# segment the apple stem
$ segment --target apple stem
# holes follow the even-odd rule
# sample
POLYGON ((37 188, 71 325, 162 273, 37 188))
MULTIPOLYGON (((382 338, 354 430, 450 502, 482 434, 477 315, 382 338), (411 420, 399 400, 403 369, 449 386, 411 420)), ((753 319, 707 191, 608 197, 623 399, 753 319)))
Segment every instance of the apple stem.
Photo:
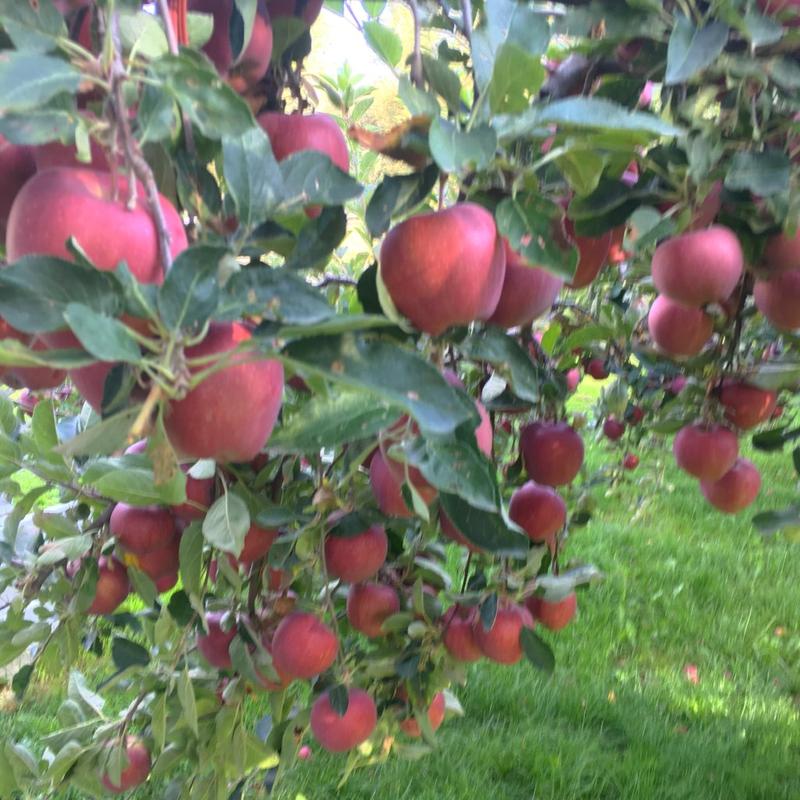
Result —
POLYGON ((141 409, 129 431, 128 438, 130 444, 146 437, 151 426, 151 420, 153 412, 164 395, 164 391, 160 385, 157 384, 152 387, 143 404, 141 409))

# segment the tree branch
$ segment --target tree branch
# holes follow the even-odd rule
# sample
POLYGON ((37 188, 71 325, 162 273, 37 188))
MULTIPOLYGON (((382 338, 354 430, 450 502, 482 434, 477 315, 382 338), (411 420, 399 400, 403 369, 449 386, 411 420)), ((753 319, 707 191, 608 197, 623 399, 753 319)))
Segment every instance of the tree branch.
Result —
POLYGON ((414 38, 411 69, 411 79, 415 86, 421 89, 424 85, 422 60, 421 51, 421 24, 418 6, 416 0, 406 0, 412 14, 414 29, 414 38))

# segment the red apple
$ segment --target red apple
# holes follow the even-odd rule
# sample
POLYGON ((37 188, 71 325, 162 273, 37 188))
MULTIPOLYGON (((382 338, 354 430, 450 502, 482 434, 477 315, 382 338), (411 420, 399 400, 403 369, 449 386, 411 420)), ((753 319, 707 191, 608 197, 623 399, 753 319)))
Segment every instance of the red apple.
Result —
POLYGON ((346 608, 348 621, 353 628, 370 638, 380 637, 383 633, 381 627, 386 619, 400 611, 400 601, 396 590, 392 587, 387 585, 371 583, 354 583, 348 591, 346 608))
POLYGON ((95 596, 92 603, 86 613, 92 615, 111 614, 123 602, 130 592, 130 583, 125 566, 117 559, 113 557, 100 556, 98 560, 98 575, 95 592, 95 596))
POLYGON ((659 293, 685 306, 699 307, 712 302, 722 303, 731 295, 741 276, 744 262, 741 246, 735 234, 728 228, 717 225, 701 230, 682 234, 669 239, 657 247, 651 265, 653 280, 659 293))
POLYGON ((580 383, 581 377, 580 370, 576 367, 567 371, 565 376, 566 378, 567 392, 572 393, 575 391, 580 383))
POLYGON ((178 570, 167 572, 154 580, 154 583, 159 594, 163 594, 173 588, 178 583, 178 570))
POLYGON ((201 633, 197 635, 196 640, 198 650, 209 664, 218 669, 232 669, 232 663, 229 648, 237 633, 236 624, 231 624, 228 630, 223 630, 222 623, 225 612, 207 612, 206 617, 208 633, 201 633))
MULTIPOLYGON (((135 736, 125 736, 125 757, 127 764, 122 770, 119 777, 119 782, 115 782, 106 770, 101 776, 101 782, 106 790, 114 794, 121 794, 140 785, 146 781, 151 769, 151 758, 149 750, 143 742, 135 736)), ((107 744, 107 749, 111 750, 119 747, 119 742, 107 744)))
POLYGON ((328 155, 332 162, 344 172, 349 171, 349 152, 346 140, 339 126, 331 116, 321 113, 307 115, 297 114, 285 114, 278 112, 264 112, 258 116, 257 120, 269 137, 275 159, 280 161, 297 152, 310 151, 317 151, 328 155))
POLYGON ((612 231, 607 232, 598 237, 590 237, 576 236, 573 223, 570 219, 565 219, 564 227, 569 240, 577 247, 579 255, 576 271, 571 281, 566 284, 570 289, 581 289, 590 285, 597 277, 607 262, 612 240, 612 231))
MULTIPOLYGON (((277 669, 273 663, 273 668, 278 676, 278 681, 273 680, 268 677, 256 666, 256 673, 259 680, 258 685, 267 691, 275 692, 284 690, 291 683, 293 679, 290 675, 283 673, 277 669)), ((262 636, 262 644, 267 651, 271 654, 271 650, 272 644, 267 635, 262 636)))
POLYGON ((380 276, 398 311, 410 320, 416 328, 432 335, 439 335, 448 328, 491 317, 499 301, 505 272, 505 258, 502 241, 498 236, 492 215, 480 206, 465 201, 441 211, 416 215, 396 225, 386 236, 380 252, 380 276))
POLYGON ((561 630, 572 620, 575 615, 577 607, 577 597, 574 591, 562 599, 557 601, 548 600, 543 597, 533 596, 526 601, 526 606, 535 620, 550 630, 561 630))
POLYGON ((271 17, 275 18, 284 17, 294 17, 302 19, 309 27, 315 22, 321 12, 324 0, 267 0, 267 6, 271 17))
MULTIPOLYGON (((89 169, 56 168, 39 172, 27 182, 14 201, 9 218, 6 245, 10 263, 27 254, 51 255, 71 259, 66 243, 70 236, 74 237, 97 268, 106 271, 114 270, 124 260, 136 278, 145 283, 162 283, 163 273, 155 226, 148 210, 143 187, 139 184, 139 199, 134 210, 127 209, 128 186, 124 175, 116 176, 117 200, 113 199, 114 185, 110 174, 89 169)), ((160 196, 160 202, 171 237, 171 252, 174 257, 188 246, 181 218, 167 199, 160 196)))
POLYGON ((759 280, 755 282, 753 293, 756 306, 759 310, 778 330, 790 332, 800 328, 800 268, 781 272, 777 274, 769 280, 759 280))
POLYGON ((598 358, 592 358, 586 361, 584 368, 587 374, 596 380, 604 380, 609 377, 609 372, 606 366, 604 359, 598 358))
POLYGON ((759 388, 740 381, 726 379, 722 385, 719 397, 720 401, 725 408, 726 417, 735 427, 746 430, 755 427, 769 419, 775 407, 777 400, 776 392, 759 388))
POLYGON ((145 553, 164 547, 175 538, 176 531, 174 518, 168 510, 157 506, 133 506, 123 503, 118 503, 113 510, 109 522, 110 531, 120 545, 132 553, 145 553))
MULTIPOLYGON (((254 361, 243 352, 228 359, 228 365, 215 372, 189 391, 183 399, 170 402, 165 419, 165 427, 171 443, 181 456, 188 458, 212 458, 219 462, 248 462, 259 453, 270 435, 280 410, 283 387, 283 367, 279 361, 263 358, 254 361)), ((252 337, 249 331, 242 323, 212 323, 205 340, 185 350, 187 359, 227 354, 252 337)))
MULTIPOLYGON (((173 514, 182 521, 198 520, 203 518, 214 499, 214 488, 215 482, 214 478, 195 478, 187 474, 186 483, 187 502, 172 507, 173 514)), ((181 468, 186 472, 190 471, 190 467, 185 465, 181 468)))
POLYGON ((189 7, 193 11, 208 13, 213 15, 213 28, 211 37, 203 46, 203 50, 223 77, 227 77, 232 87, 238 92, 243 93, 255 87, 268 69, 273 46, 273 34, 269 16, 264 0, 258 0, 250 41, 235 61, 231 50, 229 26, 234 0, 191 0, 189 7))
POLYGON ((324 749, 330 752, 345 752, 357 746, 369 738, 377 724, 377 710, 374 702, 370 695, 358 688, 349 688, 348 693, 348 703, 346 713, 341 717, 333 707, 327 692, 319 697, 314 703, 311 711, 310 724, 313 735, 324 749))
POLYGON ((6 226, 11 208, 15 198, 24 185, 37 171, 32 148, 26 146, 14 145, 0 135, 0 173, 3 177, 0 187, 0 241, 6 238, 6 226))
POLYGON ((369 468, 370 484, 377 503, 382 513, 388 516, 403 517, 412 517, 412 512, 404 501, 401 490, 401 482, 397 480, 387 464, 386 460, 378 449, 372 457, 369 468))
POLYGON ((266 556, 275 540, 279 535, 279 531, 275 529, 266 529, 255 525, 251 525, 245 537, 243 548, 238 558, 238 562, 242 564, 248 565, 266 556))
POLYGON ((699 422, 682 427, 673 441, 673 452, 677 465, 687 473, 701 480, 716 481, 731 469, 737 458, 739 449, 737 437, 732 431, 720 425, 707 425, 699 422))
POLYGON ((634 454, 629 453, 624 456, 622 463, 623 468, 627 470, 634 470, 639 466, 640 460, 638 456, 634 454))
MULTIPOLYGON (((445 696, 442 692, 438 692, 434 697, 427 711, 427 715, 430 726, 434 733, 441 725, 444 719, 446 708, 445 696)), ((400 729, 407 735, 414 738, 419 738, 421 735, 421 730, 419 724, 415 718, 411 717, 400 721, 400 729)))
POLYGON ((675 396, 679 395, 685 388, 689 380, 685 376, 679 375, 670 380, 665 387, 666 391, 675 396))
POLYGON ((499 605, 494 622, 489 630, 485 630, 479 616, 474 621, 474 631, 476 642, 485 656, 494 661, 504 664, 514 664, 520 660, 523 652, 520 642, 520 637, 523 627, 534 628, 534 620, 526 607, 506 601, 499 605))
MULTIPOLYGON (((9 383, 25 387, 34 392, 57 387, 64 383, 68 374, 65 370, 42 366, 38 367, 10 366, 6 372, 6 378, 9 383)), ((18 332, 10 333, 13 329, 9 325, 3 338, 10 337, 22 342, 32 350, 41 352, 49 349, 43 339, 37 336, 31 337, 18 332)))
POLYGON ((535 422, 522 428, 520 436, 520 447, 527 473, 535 482, 549 486, 559 486, 571 483, 579 472, 584 459, 584 448, 582 439, 574 429, 564 422, 535 422))
POLYGON ((123 560, 127 566, 135 566, 149 576, 152 580, 157 581, 168 576, 177 575, 179 567, 179 548, 180 538, 176 537, 161 547, 142 553, 124 553, 123 560))
POLYGON ((110 167, 104 150, 96 140, 92 139, 90 143, 90 149, 91 159, 89 163, 79 161, 77 155, 77 149, 75 145, 65 145, 58 141, 53 141, 37 146, 33 151, 34 160, 38 171, 60 167, 76 168, 83 169, 88 168, 103 171, 108 171, 110 167))
POLYGON ((474 626, 476 615, 475 608, 468 609, 457 605, 450 608, 442 618, 442 641, 448 652, 457 660, 463 662, 473 662, 479 660, 483 654, 475 639, 474 626))
POLYGON ((551 550, 555 548, 556 537, 566 523, 566 504, 556 491, 549 486, 540 485, 531 480, 516 489, 510 498, 509 513, 510 519, 522 528, 533 542, 547 542, 551 550))
MULTIPOLYGON (((489 457, 491 457, 493 444, 493 432, 490 418, 488 413, 482 403, 476 399, 475 406, 481 420, 475 430, 476 443, 479 450, 489 457)), ((453 370, 445 369, 442 373, 444 378, 450 385, 460 389, 465 390, 465 386, 457 374, 453 370)))
POLYGON ((334 662, 338 648, 338 643, 334 632, 317 617, 310 613, 296 611, 285 617, 281 622, 275 632, 272 643, 272 654, 276 669, 295 678, 311 678, 327 670, 334 662))
POLYGON ((645 416, 645 412, 643 408, 637 405, 633 405, 630 409, 628 417, 630 424, 635 426, 642 422, 645 416))
POLYGON ((653 302, 647 318, 649 332, 654 342, 660 350, 672 357, 691 357, 700 353, 713 334, 713 319, 699 308, 688 307, 660 295, 653 302))
MULTIPOLYGON (((342 535, 332 532, 326 534, 324 547, 326 568, 329 575, 349 583, 356 583, 373 577, 386 560, 388 549, 388 538, 382 525, 373 525, 353 535, 342 535)), ((334 526, 342 514, 332 514, 328 520, 329 526, 334 526)))
POLYGON ((618 441, 623 435, 626 428, 625 423, 618 420, 612 416, 605 419, 603 426, 604 435, 611 441, 618 441))
POLYGON ((700 486, 705 499, 719 510, 730 514, 739 512, 753 503, 759 492, 761 484, 761 477, 757 468, 748 459, 738 458, 732 468, 719 479, 715 481, 701 481, 700 486))
POLYGON ((487 322, 507 328, 527 325, 550 309, 563 285, 563 281, 547 270, 528 263, 522 255, 511 248, 507 239, 503 238, 506 261, 506 270, 499 301, 495 310, 487 322))

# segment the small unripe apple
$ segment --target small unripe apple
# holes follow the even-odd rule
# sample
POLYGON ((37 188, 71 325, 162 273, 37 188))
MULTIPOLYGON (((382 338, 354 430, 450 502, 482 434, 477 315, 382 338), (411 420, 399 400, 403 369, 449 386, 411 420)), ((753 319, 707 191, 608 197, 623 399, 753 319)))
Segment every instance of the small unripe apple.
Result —
POLYGON ((761 476, 754 464, 748 460, 740 457, 736 461, 733 467, 719 479, 715 481, 700 481, 701 490, 705 498, 717 509, 730 514, 739 512, 753 503, 759 492, 761 484, 761 476))
MULTIPOLYGON (((338 535, 332 531, 326 534, 324 547, 325 551, 325 565, 329 575, 349 583, 358 583, 374 576, 385 561, 388 550, 388 538, 382 525, 372 525, 354 535, 338 535)), ((329 526, 334 526, 342 514, 334 514, 329 517, 329 526)))
POLYGON ((722 382, 719 398, 721 403, 725 408, 726 417, 737 428, 746 430, 755 427, 769 419, 775 407, 778 398, 774 391, 767 390, 739 381, 729 379, 722 382))
POLYGON ((663 352, 671 357, 682 358, 694 356, 701 352, 713 334, 713 319, 701 309, 684 306, 660 294, 652 303, 647 320, 649 332, 656 346, 663 352))
POLYGON ((364 583, 356 583, 351 586, 348 592, 346 608, 348 620, 353 628, 370 638, 375 638, 383 635, 381 627, 386 619, 400 610, 400 601, 396 590, 392 587, 384 584, 364 583))
POLYGON ((565 502, 553 488, 530 481, 515 490, 511 497, 509 505, 509 518, 522 528, 533 542, 547 542, 552 552, 555 548, 556 537, 565 524, 567 511, 565 502))
MULTIPOLYGON (((118 782, 113 781, 107 770, 101 776, 101 782, 108 791, 114 794, 121 794, 145 782, 150 772, 151 766, 151 758, 149 750, 141 740, 132 736, 127 736, 125 740, 125 753, 127 764, 121 771, 118 782)), ((120 745, 117 743, 109 743, 107 747, 110 750, 120 745)))
POLYGON ((504 602, 498 607, 495 619, 489 631, 485 630, 479 616, 474 621, 474 632, 477 643, 484 655, 494 661, 504 664, 513 664, 519 661, 523 654, 520 637, 523 627, 533 628, 535 623, 528 609, 523 606, 508 602, 504 602))
POLYGON ((561 600, 554 601, 535 595, 526 600, 526 605, 536 622, 551 630, 562 630, 574 618, 577 608, 577 597, 574 591, 561 600))
POLYGON ((338 648, 338 642, 334 632, 317 617, 311 613, 296 611, 284 618, 276 630, 272 642, 272 654, 276 669, 289 676, 305 679, 316 676, 328 669, 334 662, 338 648))
POLYGON ((538 483, 553 487, 571 483, 580 471, 584 456, 584 448, 582 438, 566 422, 535 422, 522 428, 520 436, 520 448, 527 473, 531 479, 538 483))
MULTIPOLYGON (((444 719, 446 709, 446 705, 444 693, 438 692, 434 697, 426 712, 431 729, 434 733, 440 727, 444 719)), ((415 718, 411 717, 400 721, 400 729, 407 735, 414 738, 419 738, 422 734, 419 724, 415 718)))
POLYGON ((473 662, 479 660, 483 654, 476 640, 474 630, 474 624, 476 617, 475 609, 464 608, 457 605, 450 608, 442 617, 442 641, 448 652, 457 660, 463 662, 473 662))
POLYGON ((505 275, 505 257, 502 240, 498 235, 493 217, 487 210, 473 203, 462 202, 444 210, 416 215, 400 223, 390 230, 383 243, 380 254, 380 277, 398 311, 418 329, 436 337, 448 328, 490 318, 497 307, 505 275))
POLYGON ((605 419, 603 426, 603 433, 610 441, 618 441, 623 435, 626 428, 625 423, 612 416, 605 419))
POLYGON ((208 632, 198 634, 196 640, 198 649, 207 662, 218 669, 232 669, 232 664, 229 649, 237 633, 236 624, 231 624, 228 630, 223 630, 222 623, 225 612, 207 612, 206 617, 208 632))
POLYGON ((700 423, 683 426, 676 436, 673 443, 673 452, 677 465, 687 473, 701 480, 714 481, 719 479, 732 468, 738 456, 739 448, 737 437, 732 431, 720 425, 707 425, 700 423))
POLYGON ((754 285, 753 294, 756 306, 759 310, 778 330, 790 332, 800 328, 800 268, 780 272, 769 280, 757 280, 754 285))
POLYGON ((359 688, 349 688, 348 693, 348 705, 344 715, 340 716, 331 703, 327 692, 319 697, 312 706, 310 724, 313 735, 325 750, 336 753, 351 750, 369 738, 377 724, 377 709, 371 696, 359 688))
POLYGON ((130 583, 125 566, 117 559, 113 557, 100 556, 98 560, 98 575, 95 592, 95 596, 92 603, 87 610, 87 614, 93 615, 112 614, 117 608, 126 598, 130 591, 130 583))
POLYGON ((712 302, 722 303, 730 296, 737 284, 743 271, 744 259, 740 243, 734 232, 723 226, 712 226, 703 230, 685 233, 668 239, 656 248, 651 265, 653 280, 659 293, 685 306, 698 308, 712 302))

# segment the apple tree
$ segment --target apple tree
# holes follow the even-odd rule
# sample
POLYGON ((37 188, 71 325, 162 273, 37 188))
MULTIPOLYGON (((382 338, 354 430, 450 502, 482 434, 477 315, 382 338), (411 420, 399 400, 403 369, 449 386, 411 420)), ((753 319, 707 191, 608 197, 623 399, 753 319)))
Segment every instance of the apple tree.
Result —
MULTIPOLYGON (((305 739, 342 756, 342 771, 430 751, 446 714, 461 711, 454 692, 477 659, 555 669, 555 636, 577 613, 576 589, 599 577, 597 569, 570 559, 567 539, 591 518, 591 487, 627 479, 642 446, 673 434, 674 459, 721 514, 746 510, 759 494, 761 475, 738 449, 751 430, 755 447, 779 451, 796 441, 800 292, 799 173, 800 4, 794 0, 598 0, 560 3, 475 0, 406 3, 413 26, 411 53, 389 22, 385 2, 331 2, 393 73, 406 116, 395 126, 366 123, 371 91, 333 63, 325 76, 306 71, 323 0, 0 0, 0 224, 5 248, 0 275, 0 488, 8 503, 0 544, 0 663, 18 665, 11 685, 20 698, 38 674, 59 673, 68 684, 55 731, 41 742, 0 744, 0 797, 44 796, 67 785, 92 798, 159 781, 165 798, 259 797, 291 768, 305 739), (606 382, 594 435, 566 405, 583 374, 606 382), (605 436, 611 463, 591 473, 584 464, 584 439, 605 436), (255 729, 244 712, 264 708, 255 729)), ((800 505, 761 512, 754 523, 767 534, 800 525, 800 505)))

